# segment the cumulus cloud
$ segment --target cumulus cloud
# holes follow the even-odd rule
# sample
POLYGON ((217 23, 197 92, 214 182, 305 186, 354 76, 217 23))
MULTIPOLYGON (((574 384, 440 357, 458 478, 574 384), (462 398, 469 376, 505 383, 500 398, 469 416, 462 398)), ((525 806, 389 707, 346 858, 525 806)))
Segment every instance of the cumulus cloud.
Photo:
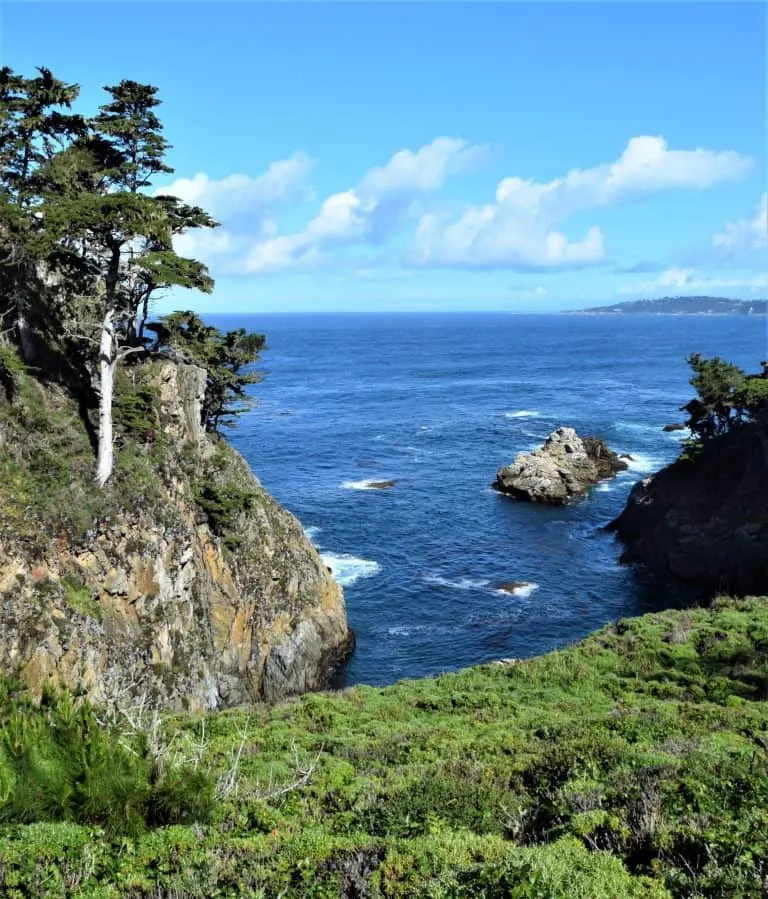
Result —
POLYGON ((485 158, 485 148, 454 138, 440 137, 415 152, 407 149, 395 153, 385 165, 369 171, 355 188, 329 196, 323 203, 317 216, 301 231, 256 242, 246 259, 246 270, 254 272, 292 265, 300 265, 316 261, 322 252, 333 247, 365 243, 378 244, 388 239, 407 216, 418 197, 436 191, 448 177, 472 169, 485 158))
POLYGON ((264 173, 254 177, 239 172, 216 180, 203 171, 190 178, 179 178, 168 185, 155 190, 155 195, 172 195, 189 204, 202 207, 221 223, 220 228, 194 230, 174 238, 174 248, 182 255, 199 259, 222 273, 232 273, 242 268, 242 259, 254 240, 267 239, 276 233, 277 227, 273 215, 279 206, 309 198, 308 177, 315 163, 305 154, 298 152, 285 159, 272 162, 264 173))
POLYGON ((194 177, 177 179, 168 186, 157 189, 154 193, 177 196, 186 203, 203 207, 216 218, 231 226, 237 219, 256 219, 261 222, 267 210, 279 203, 298 199, 307 194, 307 178, 314 164, 306 154, 298 152, 285 159, 272 162, 264 173, 256 177, 238 173, 215 180, 205 173, 197 173, 194 177))
POLYGON ((674 189, 704 189, 722 181, 743 177, 750 169, 751 161, 733 151, 715 152, 706 149, 671 150, 662 137, 640 136, 631 139, 617 161, 582 170, 574 169, 564 176, 545 183, 513 177, 505 178, 498 184, 494 202, 468 208, 454 221, 428 213, 419 222, 413 249, 414 261, 420 265, 449 267, 548 268, 584 265, 600 261, 604 255, 604 237, 599 227, 592 225, 580 239, 571 240, 555 227, 571 215, 624 202, 636 197, 674 189))
POLYGON ((713 237, 713 244, 716 249, 730 255, 750 254, 755 251, 763 251, 768 248, 768 192, 761 197, 753 217, 733 222, 727 223, 723 231, 713 237))

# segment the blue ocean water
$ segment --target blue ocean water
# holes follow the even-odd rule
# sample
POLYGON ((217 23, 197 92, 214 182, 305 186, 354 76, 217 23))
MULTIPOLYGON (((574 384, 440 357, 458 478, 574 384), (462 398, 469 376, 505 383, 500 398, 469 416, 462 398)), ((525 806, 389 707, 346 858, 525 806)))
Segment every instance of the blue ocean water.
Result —
POLYGON ((753 371, 768 354, 765 319, 744 317, 521 315, 483 314, 395 314, 358 316, 211 316, 219 327, 244 327, 266 333, 269 349, 262 358, 267 377, 253 391, 259 402, 228 435, 269 491, 299 518, 345 589, 348 615, 358 639, 356 652, 340 676, 339 684, 381 684, 455 669, 501 657, 523 657, 565 645, 616 618, 680 604, 696 597, 618 563, 620 545, 600 528, 619 512, 634 481, 676 458, 682 435, 662 432, 662 425, 683 419, 679 407, 691 397, 687 354, 721 355, 753 371), (632 454, 631 470, 596 488, 586 499, 562 509, 511 501, 489 489, 497 469, 523 450, 534 448, 560 424, 604 437, 615 451, 632 454), (366 489, 366 481, 396 479, 391 490, 366 489), (498 584, 515 581, 527 584, 514 595, 501 591, 498 584))

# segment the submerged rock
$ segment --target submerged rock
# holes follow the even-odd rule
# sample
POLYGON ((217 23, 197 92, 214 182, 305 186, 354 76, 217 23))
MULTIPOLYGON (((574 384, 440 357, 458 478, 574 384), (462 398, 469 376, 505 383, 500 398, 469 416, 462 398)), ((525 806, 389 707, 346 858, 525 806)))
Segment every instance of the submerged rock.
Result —
POLYGON ((537 588, 536 584, 532 582, 522 581, 514 581, 510 582, 502 582, 496 585, 496 589, 500 591, 511 595, 524 596, 529 594, 537 588))
POLYGON ((708 441, 694 458, 683 458, 635 485, 621 514, 608 525, 626 544, 621 561, 641 563, 658 573, 670 575, 713 592, 731 592, 744 595, 768 593, 768 422, 744 425, 723 436, 708 441))
POLYGON ((662 430, 665 432, 669 432, 684 431, 687 429, 685 424, 680 423, 671 423, 663 426, 662 430))
POLYGON ((378 481, 372 481, 368 482, 367 487, 370 489, 390 489, 396 485, 397 481, 398 480, 392 479, 388 480, 378 481))
POLYGON ((515 498, 550 504, 563 504, 587 491, 591 486, 628 468, 627 463, 608 447, 602 439, 595 437, 580 438, 573 428, 561 427, 550 434, 543 446, 532 452, 519 453, 512 464, 500 469, 492 486, 497 490, 515 498))

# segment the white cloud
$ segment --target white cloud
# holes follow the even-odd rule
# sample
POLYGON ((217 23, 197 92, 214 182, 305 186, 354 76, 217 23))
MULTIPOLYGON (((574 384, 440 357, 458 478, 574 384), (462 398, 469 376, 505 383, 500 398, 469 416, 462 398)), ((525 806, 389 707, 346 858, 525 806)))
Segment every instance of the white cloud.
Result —
POLYGON ((768 193, 764 193, 760 200, 754 217, 727 223, 723 231, 713 237, 713 244, 716 248, 729 254, 749 253, 753 251, 764 250, 768 248, 768 193))
POLYGON ((592 226, 581 239, 572 241, 554 227, 573 214, 624 202, 634 197, 674 189, 705 189, 718 182, 742 177, 749 171, 752 161, 732 151, 716 152, 703 149, 671 151, 662 137, 640 136, 631 139, 617 161, 588 169, 570 171, 567 175, 545 183, 513 177, 503 179, 497 187, 494 203, 468 208, 455 222, 427 213, 419 223, 413 248, 414 260, 419 265, 448 267, 551 268, 587 264, 600 261, 604 255, 604 238, 598 226, 592 226))
POLYGON ((674 288, 688 293, 695 290, 718 290, 731 289, 741 291, 748 290, 755 291, 768 288, 768 275, 748 276, 735 276, 725 277, 702 275, 697 274, 694 269, 671 267, 660 276, 657 280, 636 285, 627 285, 621 288, 619 292, 624 295, 639 294, 647 294, 665 291, 669 288, 674 288))
POLYGON ((306 154, 298 152, 285 159, 272 162, 264 173, 256 177, 240 174, 232 174, 220 179, 213 179, 205 173, 197 173, 193 178, 179 178, 166 187, 157 189, 154 193, 177 196, 186 203, 201 206, 212 215, 229 225, 232 219, 256 218, 260 221, 265 211, 278 203, 297 199, 306 194, 306 179, 314 164, 306 154))
POLYGON ((439 189, 447 177, 473 168, 485 158, 485 149, 454 138, 440 137, 415 152, 405 149, 394 154, 386 164, 367 173, 355 188, 329 196, 323 203, 318 214, 302 231, 257 242, 248 255, 245 266, 248 271, 254 272, 317 261, 322 251, 334 247, 364 243, 376 244, 388 239, 410 212, 413 203, 419 196, 439 189))

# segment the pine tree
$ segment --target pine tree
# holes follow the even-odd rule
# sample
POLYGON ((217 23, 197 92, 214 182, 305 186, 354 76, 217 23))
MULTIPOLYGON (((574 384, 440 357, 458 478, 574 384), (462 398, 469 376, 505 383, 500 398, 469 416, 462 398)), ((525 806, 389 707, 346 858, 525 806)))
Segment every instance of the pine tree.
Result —
POLYGON ((153 109, 158 105, 155 87, 127 81, 106 89, 112 98, 89 125, 89 133, 69 147, 46 168, 44 216, 47 238, 68 255, 69 268, 78 272, 81 290, 69 314, 70 332, 85 349, 99 401, 99 431, 96 481, 102 486, 110 477, 113 465, 112 403, 117 365, 129 354, 144 351, 142 332, 152 298, 158 290, 178 286, 210 292, 214 284, 203 264, 180 256, 173 250, 173 238, 190 228, 215 227, 217 223, 200 208, 185 204, 173 196, 152 196, 145 191, 153 175, 173 171, 163 160, 168 147, 153 109))

